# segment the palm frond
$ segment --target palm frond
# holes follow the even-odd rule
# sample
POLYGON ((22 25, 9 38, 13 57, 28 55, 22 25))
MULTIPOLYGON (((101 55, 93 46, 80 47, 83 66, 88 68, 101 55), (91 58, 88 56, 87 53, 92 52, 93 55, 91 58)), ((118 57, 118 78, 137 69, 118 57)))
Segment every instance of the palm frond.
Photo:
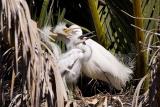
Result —
MULTIPOLYGON (((121 1, 121 2, 114 0, 107 0, 105 1, 105 5, 99 2, 99 0, 95 0, 94 3, 92 0, 92 5, 93 3, 95 8, 94 10, 90 8, 91 13, 96 13, 94 16, 92 15, 96 30, 96 32, 101 32, 99 33, 97 33, 100 43, 106 47, 107 48, 111 50, 115 53, 117 53, 120 51, 123 53, 131 52, 135 51, 133 47, 132 49, 134 42, 134 31, 132 27, 129 25, 132 23, 134 23, 133 19, 129 18, 120 11, 123 10, 128 12, 131 14, 133 14, 132 8, 132 4, 130 1, 126 0, 121 1), (97 29, 99 25, 100 26, 99 29, 97 29), (95 16, 97 17, 95 21, 95 16), (101 33, 101 35, 99 34, 101 33), (96 21, 97 20, 99 21, 96 21), (131 38, 133 39, 130 39, 131 38)), ((93 4, 92 6, 89 7, 93 7, 93 4)))
MULTIPOLYGON (((3 28, 0 33, 2 37, 0 38, 4 38, 0 43, 1 47, 3 42, 4 42, 9 45, 7 49, 12 48, 13 48, 13 52, 11 56, 8 52, 4 53, 10 57, 13 56, 12 60, 11 58, 11 63, 9 67, 5 67, 7 69, 11 68, 12 74, 11 78, 7 77, 11 82, 11 86, 9 86, 10 92, 10 100, 14 102, 14 104, 27 105, 27 106, 38 107, 44 102, 46 103, 44 104, 52 105, 63 106, 65 98, 67 100, 66 92, 60 75, 56 61, 55 55, 51 52, 51 53, 44 52, 43 48, 42 50, 43 45, 41 41, 40 34, 38 31, 37 24, 31 19, 30 14, 28 7, 28 6, 25 0, 3 0, 0 2, 1 6, 0 12, 1 18, 0 16, 1 24, 1 28, 3 28), (16 92, 16 88, 16 83, 20 86, 16 92)), ((2 72, 4 75, 7 70, 5 70, 2 72)), ((3 77, 0 78, 4 81, 1 82, 5 82, 3 78, 3 77)), ((8 62, 7 58, 5 61, 8 62)), ((5 96, 1 96, 1 98, 3 97, 5 96)))
POLYGON ((99 14, 100 14, 98 10, 98 0, 96 0, 93 2, 92 0, 88 0, 89 7, 92 15, 93 20, 97 35, 98 40, 103 46, 107 47, 109 44, 109 42, 106 38, 106 33, 105 29, 100 20, 100 18, 99 14))
MULTIPOLYGON (((142 9, 143 17, 147 17, 158 18, 160 14, 160 12, 159 5, 158 5, 160 2, 159 0, 154 0, 150 1, 146 0, 143 0, 142 3, 141 8, 142 6, 142 9)), ((144 20, 144 29, 149 30, 157 28, 158 24, 157 25, 156 21, 152 20, 144 20)))

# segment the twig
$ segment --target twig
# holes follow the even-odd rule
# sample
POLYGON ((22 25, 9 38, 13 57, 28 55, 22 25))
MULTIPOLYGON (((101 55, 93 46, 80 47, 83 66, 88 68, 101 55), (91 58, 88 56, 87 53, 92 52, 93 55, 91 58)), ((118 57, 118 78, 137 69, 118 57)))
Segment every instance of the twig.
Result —
POLYGON ((113 97, 113 99, 119 101, 119 102, 121 105, 121 107, 123 107, 123 103, 119 97, 113 97))
POLYGON ((121 9, 122 12, 132 18, 137 19, 149 20, 160 21, 160 19, 152 18, 147 18, 139 17, 135 17, 126 12, 122 10, 121 9))
POLYGON ((127 102, 123 103, 123 105, 127 105, 131 106, 133 104, 129 103, 125 103, 127 102))
POLYGON ((155 33, 150 31, 145 30, 139 27, 132 24, 130 25, 136 28, 142 30, 140 31, 144 31, 148 33, 154 34, 158 36, 160 36, 160 34, 159 33, 155 33))
POLYGON ((94 80, 92 78, 88 83, 88 85, 92 83, 91 82, 94 80))

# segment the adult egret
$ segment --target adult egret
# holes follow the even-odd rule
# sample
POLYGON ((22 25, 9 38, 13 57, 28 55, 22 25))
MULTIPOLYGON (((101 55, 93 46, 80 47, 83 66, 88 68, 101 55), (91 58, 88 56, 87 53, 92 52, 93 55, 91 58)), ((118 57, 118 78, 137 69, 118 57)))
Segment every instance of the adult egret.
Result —
POLYGON ((99 44, 93 40, 91 39, 86 40, 85 43, 76 44, 78 43, 78 42, 83 40, 82 35, 83 35, 82 30, 79 25, 73 25, 69 27, 66 27, 64 23, 60 23, 62 24, 58 24, 54 29, 54 33, 63 34, 58 36, 57 37, 62 39, 66 44, 68 50, 75 48, 82 49, 80 50, 84 51, 84 56, 82 59, 82 70, 85 75, 94 79, 96 79, 104 81, 110 84, 118 90, 120 90, 125 86, 126 82, 130 80, 132 72, 132 70, 127 67, 123 64, 114 56, 107 50, 99 44))

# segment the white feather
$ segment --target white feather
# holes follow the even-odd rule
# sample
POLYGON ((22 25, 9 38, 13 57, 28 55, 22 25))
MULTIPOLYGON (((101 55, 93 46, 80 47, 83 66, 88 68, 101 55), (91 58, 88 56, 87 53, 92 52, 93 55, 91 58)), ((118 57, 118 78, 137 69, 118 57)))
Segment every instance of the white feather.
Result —
POLYGON ((81 67, 86 69, 84 70, 83 70, 86 75, 95 79, 102 80, 107 82, 112 85, 117 89, 120 90, 124 85, 125 87, 126 81, 129 81, 132 73, 133 73, 132 70, 127 67, 123 64, 114 56, 108 51, 103 47, 96 42, 90 39, 89 39, 87 40, 86 41, 86 45, 82 44, 77 47, 83 50, 90 51, 86 48, 90 48, 92 52, 91 56, 90 57, 87 61, 84 58, 83 66, 85 67, 81 67))
MULTIPOLYGON (((60 73, 61 73, 63 78, 65 78, 67 82, 72 83, 76 83, 80 75, 80 71, 81 69, 82 63, 80 62, 83 56, 83 53, 81 49, 72 49, 64 53, 61 53, 61 50, 58 45, 54 43, 49 40, 49 35, 53 34, 52 33, 51 31, 52 27, 48 26, 47 26, 43 28, 41 32, 41 39, 53 52, 57 60, 59 68, 60 73), (67 68, 69 67, 73 67, 71 69, 67 68)), ((65 23, 60 23, 59 26, 55 26, 57 27, 53 30, 57 33, 61 33, 65 27, 65 23)))
POLYGON ((50 50, 53 51, 54 54, 57 59, 59 59, 59 57, 61 54, 61 50, 58 45, 50 41, 49 36, 52 35, 52 31, 51 33, 52 27, 50 26, 46 26, 43 28, 42 29, 40 33, 40 35, 42 42, 43 42, 47 45, 50 50))
POLYGON ((66 34, 64 31, 64 29, 68 28, 66 27, 66 23, 60 22, 62 23, 60 23, 56 26, 55 27, 53 32, 56 33, 66 34))
MULTIPOLYGON (((82 31, 80 27, 76 25, 73 25, 68 28, 70 29, 74 29, 67 35, 71 35, 68 42, 68 38, 63 41, 66 43, 67 47, 67 49, 77 48, 81 49, 84 53, 83 57, 82 58, 82 66, 83 70, 82 70, 84 74, 91 78, 105 81, 113 86, 117 89, 120 90, 124 85, 125 87, 126 82, 130 80, 132 72, 132 70, 127 67, 123 64, 114 56, 108 51, 106 49, 96 42, 90 39, 89 39, 85 41, 86 45, 82 44, 82 43, 77 45, 77 43, 75 46, 75 42, 78 43, 79 43, 80 39, 77 38, 82 35, 82 31)), ((56 27, 58 29, 61 29, 61 25, 58 25, 58 28, 56 27)), ((60 30, 56 32, 63 33, 63 32, 64 31, 60 30)), ((65 26, 63 24, 62 28, 65 26)), ((75 68, 76 70, 76 67, 75 68)))
POLYGON ((72 49, 68 51, 60 56, 59 63, 60 67, 60 71, 63 77, 63 73, 64 74, 66 81, 66 82, 71 83, 76 83, 80 75, 81 66, 82 66, 81 60, 83 56, 82 50, 78 49, 72 49), (68 68, 72 67, 71 68, 71 69, 68 68))

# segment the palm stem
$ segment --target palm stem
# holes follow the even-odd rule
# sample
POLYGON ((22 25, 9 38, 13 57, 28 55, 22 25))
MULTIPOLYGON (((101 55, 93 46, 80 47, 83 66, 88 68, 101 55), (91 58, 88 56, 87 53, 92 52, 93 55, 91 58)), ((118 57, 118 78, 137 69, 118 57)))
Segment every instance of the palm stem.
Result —
MULTIPOLYGON (((136 78, 141 78, 145 75, 147 71, 147 67, 146 63, 147 57, 146 57, 147 55, 145 51, 142 50, 144 50, 142 44, 139 44, 141 43, 139 42, 144 43, 144 32, 139 29, 135 29, 136 35, 136 46, 137 50, 136 65, 136 70, 135 74, 136 78)), ((141 8, 141 0, 133 0, 133 4, 134 12, 135 17, 142 17, 141 8)), ((141 28, 143 28, 143 20, 141 19, 135 19, 135 26, 137 26, 141 28)), ((146 80, 144 83, 144 88, 143 86, 144 91, 148 89, 148 83, 146 80)))

